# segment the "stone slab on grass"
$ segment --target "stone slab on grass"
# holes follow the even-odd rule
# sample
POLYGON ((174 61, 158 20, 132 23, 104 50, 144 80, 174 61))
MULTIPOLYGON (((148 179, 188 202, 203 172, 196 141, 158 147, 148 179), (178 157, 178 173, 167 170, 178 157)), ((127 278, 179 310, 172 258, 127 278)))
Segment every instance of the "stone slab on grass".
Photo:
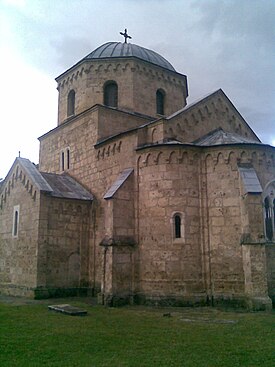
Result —
POLYGON ((87 315, 87 311, 74 306, 72 306, 68 304, 61 304, 59 305, 52 305, 48 306, 48 308, 49 310, 58 312, 73 316, 83 316, 87 315))
POLYGON ((204 323, 221 324, 235 324, 239 322, 236 320, 221 319, 207 318, 182 318, 179 320, 186 322, 204 323))

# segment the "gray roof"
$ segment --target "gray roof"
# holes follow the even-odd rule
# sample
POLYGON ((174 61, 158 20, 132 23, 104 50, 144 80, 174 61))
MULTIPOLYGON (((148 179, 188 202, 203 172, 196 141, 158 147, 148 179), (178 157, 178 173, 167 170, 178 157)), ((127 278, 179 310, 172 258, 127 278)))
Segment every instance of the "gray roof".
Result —
POLYGON ((50 186, 52 190, 50 194, 51 196, 55 197, 71 199, 86 200, 93 200, 93 195, 81 185, 71 177, 66 174, 58 174, 41 172, 41 174, 46 181, 47 181, 50 186))
POLYGON ((213 146, 217 145, 238 144, 261 144, 259 141, 239 135, 238 134, 224 131, 221 127, 212 131, 206 135, 194 141, 193 144, 201 146, 213 146))
POLYGON ((137 45, 136 44, 116 42, 109 42, 100 46, 85 57, 83 60, 97 59, 116 58, 125 58, 134 57, 151 63, 172 71, 175 71, 174 67, 163 57, 157 53, 153 51, 137 45))
POLYGON ((25 158, 17 157, 15 162, 17 161, 23 168, 28 176, 38 189, 40 191, 47 192, 51 192, 52 188, 51 187, 43 177, 35 165, 29 160, 25 158))
POLYGON ((25 158, 17 157, 14 162, 14 163, 5 179, 0 186, 0 192, 4 187, 5 183, 8 182, 9 178, 17 163, 21 166, 28 179, 31 180, 32 184, 41 192, 47 193, 49 195, 55 197, 72 199, 85 200, 93 201, 93 195, 80 184, 67 174, 60 174, 48 173, 40 172, 34 163, 29 160, 25 158))
POLYGON ((262 193, 262 188, 256 173, 253 167, 249 166, 240 166, 238 167, 245 191, 245 193, 262 193))
POLYGON ((104 199, 111 199, 127 179, 133 171, 133 168, 128 168, 121 172, 119 176, 109 189, 104 196, 104 199))

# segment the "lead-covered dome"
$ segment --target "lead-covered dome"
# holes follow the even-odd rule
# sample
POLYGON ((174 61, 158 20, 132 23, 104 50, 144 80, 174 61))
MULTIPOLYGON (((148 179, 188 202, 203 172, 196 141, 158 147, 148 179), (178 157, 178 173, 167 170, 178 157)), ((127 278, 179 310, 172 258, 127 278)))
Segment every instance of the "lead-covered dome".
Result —
POLYGON ((153 51, 137 45, 136 44, 116 42, 109 42, 100 46, 85 57, 84 60, 97 59, 120 58, 125 58, 134 57, 156 65, 169 70, 174 71, 176 70, 174 68, 167 60, 157 53, 153 51))

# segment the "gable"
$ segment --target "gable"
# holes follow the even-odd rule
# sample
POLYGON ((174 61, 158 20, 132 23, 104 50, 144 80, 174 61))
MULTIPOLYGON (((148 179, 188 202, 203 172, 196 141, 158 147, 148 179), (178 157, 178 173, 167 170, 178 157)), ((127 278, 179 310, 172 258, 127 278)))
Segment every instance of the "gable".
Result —
POLYGON ((221 89, 196 102, 185 107, 181 110, 167 118, 164 122, 164 138, 169 139, 176 139, 182 142, 188 142, 190 143, 198 139, 212 131, 220 128, 227 132, 239 135, 251 140, 253 142, 260 143, 259 139, 232 103, 221 89))
POLYGON ((55 197, 71 199, 84 200, 93 201, 93 195, 81 185, 71 177, 65 174, 60 175, 56 174, 39 172, 36 166, 27 159, 23 158, 17 157, 8 174, 4 181, 1 183, 0 190, 1 199, 0 202, 0 208, 2 208, 15 185, 15 183, 20 182, 35 202, 38 193, 42 192, 43 193, 55 197))
POLYGON ((3 208, 4 203, 5 203, 15 187, 15 184, 20 182, 24 187, 24 191, 28 193, 32 198, 35 202, 37 195, 37 193, 41 191, 47 192, 51 192, 51 188, 41 175, 35 165, 28 160, 28 159, 17 157, 14 162, 8 174, 3 182, 0 188, 1 201, 0 202, 0 207, 3 208))

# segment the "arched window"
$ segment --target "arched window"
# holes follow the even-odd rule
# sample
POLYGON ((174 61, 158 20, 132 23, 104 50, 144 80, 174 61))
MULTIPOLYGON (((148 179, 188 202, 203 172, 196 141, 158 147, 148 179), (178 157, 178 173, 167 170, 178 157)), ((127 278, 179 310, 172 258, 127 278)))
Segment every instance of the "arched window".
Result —
POLYGON ((104 104, 107 106, 113 107, 117 107, 118 105, 118 87, 116 82, 112 81, 113 82, 107 82, 104 87, 104 104))
POLYGON ((173 241, 176 241, 180 239, 181 242, 184 241, 184 219, 183 221, 184 215, 185 214, 177 212, 175 213, 174 213, 171 220, 172 226, 172 233, 173 241))
POLYGON ((13 215, 13 224, 12 233, 13 237, 18 237, 19 218, 19 205, 15 205, 17 206, 14 206, 13 215))
POLYGON ((156 93, 156 110, 157 114, 164 115, 164 109, 165 95, 164 91, 163 91, 159 89, 156 93))
POLYGON ((174 228, 175 238, 181 238, 181 219, 180 215, 176 214, 178 215, 175 215, 174 220, 174 228))
POLYGON ((71 116, 75 114, 75 91, 73 90, 71 90, 68 95, 67 104, 67 116, 71 116))

